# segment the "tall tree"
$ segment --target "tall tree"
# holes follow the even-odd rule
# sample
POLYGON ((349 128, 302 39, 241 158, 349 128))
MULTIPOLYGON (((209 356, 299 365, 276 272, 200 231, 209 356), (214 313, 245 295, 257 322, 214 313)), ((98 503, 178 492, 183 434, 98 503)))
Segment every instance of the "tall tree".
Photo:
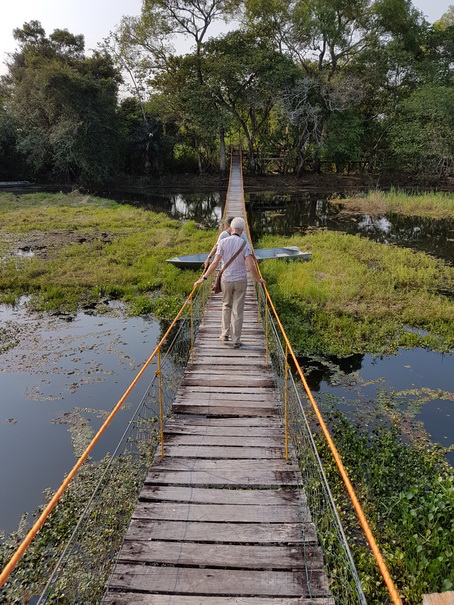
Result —
POLYGON ((434 182, 440 179, 454 176, 454 144, 452 134, 454 130, 454 88, 448 87, 424 86, 414 91, 411 96, 400 104, 396 117, 390 126, 390 146, 393 153, 392 160, 396 168, 400 169, 421 180, 434 182))
POLYGON ((114 68, 110 57, 104 53, 96 53, 90 58, 83 57, 83 36, 75 36, 64 30, 56 30, 47 38, 39 22, 34 21, 13 32, 19 44, 19 50, 14 55, 4 82, 7 94, 6 107, 17 123, 17 148, 24 156, 33 178, 64 178, 83 181, 103 181, 112 173, 116 159, 117 137, 115 129, 117 93, 120 76, 114 68))
POLYGON ((210 40, 205 46, 205 84, 213 100, 225 111, 231 114, 243 132, 247 141, 250 172, 255 171, 255 148, 257 137, 266 124, 273 107, 279 102, 281 90, 295 77, 295 66, 289 58, 271 48, 264 42, 259 41, 250 34, 242 31, 236 31, 214 40, 210 40))

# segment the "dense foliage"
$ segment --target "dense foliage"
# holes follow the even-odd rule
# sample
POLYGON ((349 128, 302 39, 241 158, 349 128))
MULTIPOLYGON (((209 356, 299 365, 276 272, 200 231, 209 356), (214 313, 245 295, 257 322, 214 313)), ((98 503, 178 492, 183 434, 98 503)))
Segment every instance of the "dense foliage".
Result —
POLYGON ((299 175, 308 170, 321 171, 366 170, 433 181, 454 176, 452 129, 454 112, 453 83, 454 32, 452 7, 431 26, 408 0, 275 0, 202 0, 146 0, 138 17, 125 17, 99 51, 89 58, 84 53, 84 37, 61 29, 47 36, 40 23, 34 20, 13 31, 19 47, 11 57, 0 87, 0 179, 65 179, 72 182, 102 182, 121 175, 143 176, 172 171, 225 171, 226 144, 242 142, 251 172, 277 169, 299 175), (229 32, 210 37, 215 20, 229 22, 233 17, 229 32), (176 54, 175 43, 184 38, 193 45, 185 55, 176 54), (128 96, 118 94, 122 81, 128 96))
MULTIPOLYGON (((369 418, 353 423, 337 410, 335 398, 320 393, 317 400, 322 406, 325 419, 329 422, 336 444, 401 597, 409 605, 421 604, 424 594, 442 592, 453 589, 454 583, 453 567, 454 505, 453 469, 444 461, 442 448, 432 447, 402 440, 398 424, 382 422, 381 426, 369 418)), ((332 457, 320 435, 318 440, 323 462, 352 550, 368 603, 388 603, 387 594, 376 564, 360 528, 332 457)), ((391 400, 387 402, 388 408, 393 404, 391 400)))

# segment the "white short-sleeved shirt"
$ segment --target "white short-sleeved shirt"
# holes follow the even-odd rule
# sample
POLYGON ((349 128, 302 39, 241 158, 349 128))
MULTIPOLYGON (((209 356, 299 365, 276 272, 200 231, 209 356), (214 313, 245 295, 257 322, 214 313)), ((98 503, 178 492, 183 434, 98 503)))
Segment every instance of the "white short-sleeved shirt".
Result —
MULTIPOLYGON (((243 249, 227 268, 224 270, 222 278, 226 281, 240 281, 246 279, 247 275, 245 260, 247 256, 252 255, 252 251, 246 237, 246 243, 243 249)), ((244 240, 241 236, 236 235, 232 235, 218 242, 217 254, 220 254, 224 263, 227 263, 242 245, 244 240)))

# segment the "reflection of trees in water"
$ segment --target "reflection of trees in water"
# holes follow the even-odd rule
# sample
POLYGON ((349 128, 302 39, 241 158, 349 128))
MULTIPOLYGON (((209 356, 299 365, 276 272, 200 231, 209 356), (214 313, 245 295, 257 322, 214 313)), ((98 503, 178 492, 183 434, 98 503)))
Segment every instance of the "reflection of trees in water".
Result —
POLYGON ((373 239, 378 242, 414 248, 438 256, 454 264, 454 248, 453 244, 454 234, 454 221, 428 218, 424 217, 409 217, 398 214, 388 214, 383 217, 377 217, 363 214, 357 224, 357 232, 373 239))
POLYGON ((362 354, 356 354, 345 358, 333 357, 310 357, 312 358, 302 357, 298 358, 298 362, 301 367, 308 382, 310 389, 315 392, 320 391, 320 387, 322 382, 335 386, 343 382, 348 375, 361 370, 364 357, 362 354))
POLYGON ((267 234, 288 236, 296 232, 304 232, 310 227, 325 228, 350 234, 359 234, 376 242, 414 248, 441 258, 454 265, 454 220, 442 220, 420 217, 410 217, 399 214, 387 214, 383 216, 361 215, 339 215, 339 205, 328 202, 333 193, 302 194, 288 194, 282 195, 274 194, 250 193, 248 197, 248 216, 253 240, 257 241, 261 236, 267 234))
POLYGON ((271 200, 268 195, 262 202, 258 194, 248 194, 249 202, 247 206, 248 218, 253 240, 257 240, 261 235, 272 234, 290 235, 299 231, 304 231, 311 226, 322 228, 328 227, 330 215, 337 213, 332 204, 327 201, 328 194, 308 195, 304 197, 293 195, 276 195, 271 200))
POLYGON ((226 193, 217 191, 201 193, 183 192, 168 192, 123 190, 123 191, 112 191, 104 194, 114 200, 157 212, 162 212, 173 218, 181 220, 192 220, 209 228, 218 228, 226 198, 226 193))
POLYGON ((180 193, 171 195, 171 215, 175 218, 195 221, 203 224, 208 228, 217 228, 221 217, 221 209, 225 204, 226 192, 199 193, 180 193))

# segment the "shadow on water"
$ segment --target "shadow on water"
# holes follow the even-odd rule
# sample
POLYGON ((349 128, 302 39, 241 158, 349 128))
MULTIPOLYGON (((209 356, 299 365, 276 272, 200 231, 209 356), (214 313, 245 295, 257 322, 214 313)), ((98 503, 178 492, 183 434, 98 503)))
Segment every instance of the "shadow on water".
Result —
POLYGON ((260 194, 256 193, 247 195, 248 204, 247 208, 252 237, 254 241, 267 234, 288 236, 297 233, 304 233, 313 228, 325 229, 360 235, 376 242, 411 248, 442 259, 448 263, 454 265, 454 220, 440 220, 418 217, 409 217, 397 214, 389 214, 382 216, 340 214, 341 204, 328 201, 334 197, 332 193, 312 193, 280 195, 268 193, 260 194))
MULTIPOLYGON (((381 411, 387 413, 398 410, 409 419, 421 423, 433 441, 439 443, 445 448, 454 445, 454 424, 452 420, 454 413, 454 354, 447 355, 422 349, 401 350, 394 356, 374 357, 370 355, 354 355, 347 358, 322 358, 314 359, 302 358, 298 360, 302 368, 312 393, 321 393, 332 395, 339 409, 357 419, 360 415, 367 415, 371 418, 381 411)), ((447 454, 448 461, 454 466, 454 451, 447 454)))

